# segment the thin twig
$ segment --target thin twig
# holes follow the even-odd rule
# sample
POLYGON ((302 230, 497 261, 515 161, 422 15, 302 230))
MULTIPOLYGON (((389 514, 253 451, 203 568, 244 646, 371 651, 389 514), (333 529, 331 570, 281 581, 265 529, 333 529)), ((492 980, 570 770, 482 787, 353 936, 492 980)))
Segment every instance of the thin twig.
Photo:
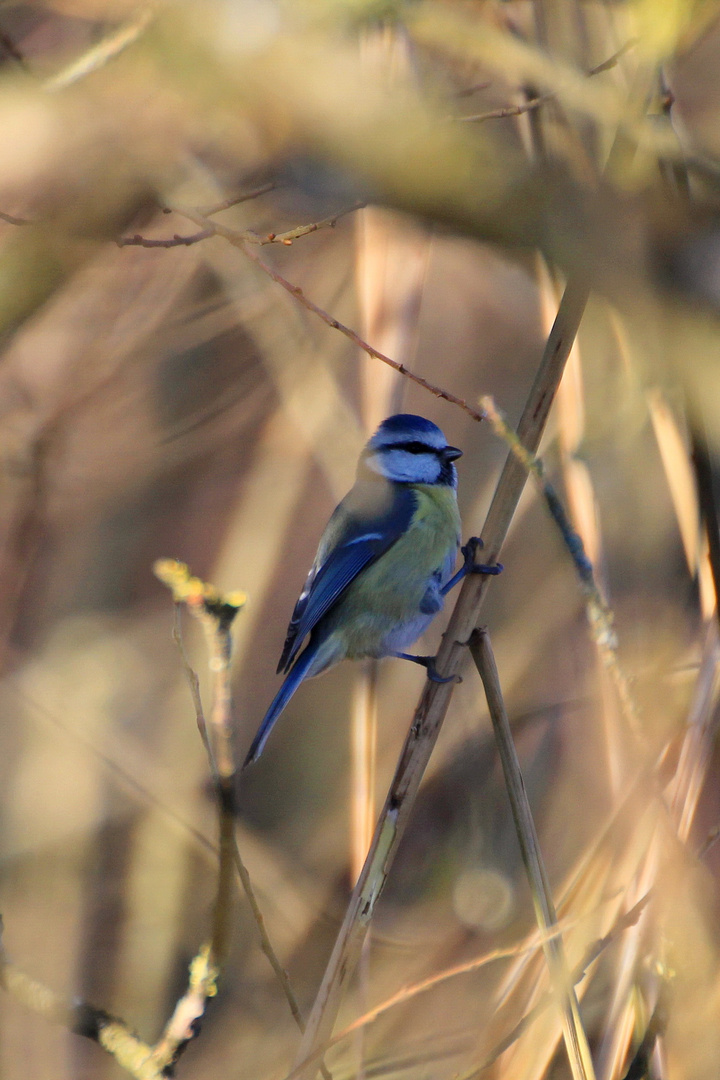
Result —
MULTIPOLYGON (((503 107, 475 115, 459 117, 461 121, 478 123, 490 120, 517 116, 534 111, 549 101, 557 97, 557 90, 548 92, 531 98, 521 104, 503 107)), ((587 73, 588 77, 592 77, 609 70, 616 66, 622 56, 637 43, 637 39, 631 39, 615 53, 605 61, 590 69, 587 73)))
MULTIPOLYGON (((376 903, 384 887, 395 854, 411 815, 417 793, 451 700, 454 682, 439 683, 427 681, 418 705, 361 874, 355 886, 308 1021, 308 1026, 297 1057, 299 1069, 331 1035, 344 988, 356 966, 376 903)), ((560 379, 587 302, 588 290, 584 283, 572 281, 567 285, 517 432, 531 452, 537 449, 560 379)), ((469 638, 477 625, 489 578, 481 575, 466 576, 437 657, 438 671, 445 676, 457 676, 469 638)), ((509 452, 483 528, 484 556, 490 564, 498 558, 528 474, 509 452)), ((315 1070, 311 1064, 306 1073, 310 1077, 315 1070)))
POLYGON ((32 223, 30 220, 14 216, 0 210, 0 219, 15 226, 21 226, 28 225, 32 223))
POLYGON ((492 80, 485 80, 457 90, 453 93, 456 98, 462 98, 471 96, 478 92, 489 88, 492 84, 492 80))
POLYGON ((503 107, 477 114, 459 117, 459 121, 466 122, 480 123, 490 120, 519 116, 537 109, 556 96, 553 92, 531 98, 521 104, 503 107))
POLYGON ((6 959, 4 948, 0 947, 0 986, 21 1004, 47 1020, 61 1025, 70 1031, 95 1042, 113 1056, 118 1063, 137 1080, 162 1080, 162 1075, 152 1059, 152 1047, 140 1040, 122 1020, 86 1002, 71 1001, 30 977, 6 959))
MULTIPOLYGON (((270 232, 264 235, 258 234, 252 230, 237 231, 237 236, 247 243, 262 246, 273 244, 291 246, 294 240, 326 228, 332 228, 342 217, 363 207, 364 203, 357 203, 321 220, 299 226, 278 234, 270 232)), ((119 238, 115 241, 118 247, 135 246, 166 249, 182 246, 190 246, 216 235, 218 231, 211 227, 206 227, 196 233, 185 236, 174 234, 171 238, 157 239, 144 237, 140 234, 119 238)), ((256 195, 250 194, 217 204, 206 209, 198 208, 198 212, 208 217, 256 195)), ((259 195, 275 186, 269 185, 258 191, 259 195)), ((172 212, 171 208, 166 208, 166 212, 172 212)), ((14 223, 21 223, 19 219, 14 223)))
MULTIPOLYGON (((486 630, 478 629, 470 639, 470 650, 484 686, 522 856, 530 886, 537 924, 544 936, 555 929, 558 921, 533 819, 505 707, 498 673, 489 636, 486 630)), ((561 936, 545 937, 543 947, 555 993, 562 1010, 564 1040, 574 1080, 594 1080, 595 1074, 587 1040, 580 1017, 578 1000, 572 983, 561 936)))
POLYGON ((305 296, 302 289, 298 286, 294 285, 261 259, 255 250, 249 246, 244 234, 211 221, 191 208, 173 207, 177 212, 203 227, 212 228, 216 235, 221 236, 251 259, 262 271, 283 288, 308 310, 318 316, 327 326, 340 332, 366 353, 386 364, 435 396, 461 408, 473 419, 479 422, 483 420, 483 415, 471 407, 463 399, 417 375, 408 368, 375 349, 361 338, 357 333, 334 318, 305 296))
MULTIPOLYGON (((235 196, 230 197, 219 202, 202 206, 196 208, 199 213, 209 217, 247 201, 253 200, 271 191, 275 190, 278 186, 277 181, 268 181, 266 183, 235 196)), ((169 208, 164 208, 165 214, 174 212, 169 208)))
POLYGON ((592 635, 605 665, 613 679, 628 727, 636 739, 643 739, 637 707, 630 690, 629 681, 619 662, 617 636, 615 631, 613 614, 605 602, 595 580, 593 566, 585 551, 582 538, 573 527, 556 492, 545 476, 542 461, 527 451, 518 437, 508 425, 491 397, 485 395, 481 400, 482 407, 496 434, 504 440, 520 463, 536 481, 571 556, 585 597, 588 620, 592 635))
MULTIPOLYGON (((187 989, 177 1003, 170 1018, 152 1051, 150 1059, 160 1076, 167 1076, 185 1047, 198 1034, 198 1022, 204 1015, 208 999, 217 993, 217 980, 219 971, 215 961, 219 956, 222 946, 214 939, 218 936, 214 932, 213 941, 203 946, 191 962, 187 989)), ((218 903, 225 900, 225 891, 229 889, 229 884, 223 873, 220 877, 218 891, 218 903)), ((220 867, 225 866, 221 848, 220 867)), ((218 925, 223 919, 218 920, 216 914, 214 921, 218 925)))
POLYGON ((210 941, 201 947, 191 964, 188 987, 178 1002, 152 1054, 153 1060, 162 1074, 172 1067, 185 1047, 198 1034, 197 1022, 204 1014, 208 998, 216 994, 220 969, 227 957, 230 937, 230 912, 233 888, 234 809, 232 784, 234 769, 231 747, 231 710, 230 665, 232 646, 231 625, 246 598, 243 594, 235 593, 226 597, 192 576, 185 565, 171 560, 160 560, 154 565, 156 574, 172 591, 176 607, 173 635, 180 648, 195 707, 198 726, 206 749, 215 786, 218 809, 219 841, 218 875, 210 941), (210 731, 205 721, 197 676, 191 669, 183 648, 178 607, 183 603, 202 626, 206 637, 212 681, 212 702, 210 731))
POLYGON ((184 673, 189 687, 195 710, 197 727, 204 747, 208 756, 211 767, 214 773, 214 763, 201 696, 199 678, 189 661, 184 644, 181 621, 182 604, 175 600, 175 615, 172 635, 181 657, 184 673))
POLYGON ((205 229, 185 237, 175 233, 172 238, 160 239, 148 238, 139 234, 118 238, 114 241, 118 247, 137 246, 150 249, 155 248, 168 249, 180 246, 191 246, 214 235, 212 230, 205 229))
MULTIPOLYGON (((139 246, 150 249, 154 248, 167 249, 180 246, 191 246, 215 234, 211 229, 205 229, 185 237, 174 233, 173 238, 159 239, 145 237, 140 234, 118 238, 114 241, 118 247, 139 246)), ((211 216, 272 191, 277 187, 276 182, 271 181, 254 189, 226 199, 220 202, 197 208, 199 212, 207 216, 211 216)), ((0 219, 16 226, 30 225, 32 221, 0 211, 0 219)), ((314 232, 325 223, 319 222, 314 225, 299 227, 307 232, 314 232)), ((171 208, 163 207, 163 213, 172 213, 171 208)), ((283 235, 277 237, 275 242, 284 242, 283 235)), ((335 216, 335 222, 343 214, 346 210, 335 216)), ((249 242, 253 234, 247 233, 249 242)), ((271 242, 267 239, 258 242, 266 243, 271 242)), ((304 232, 297 231, 297 235, 304 235, 304 232)))
POLYGON ((350 206, 342 209, 331 215, 318 221, 299 226, 279 234, 271 233, 262 236, 251 231, 244 234, 247 242, 256 244, 260 246, 279 243, 288 246, 296 239, 324 228, 334 228, 337 222, 343 217, 365 207, 365 202, 356 202, 350 206))
MULTIPOLYGON (((173 637, 178 647, 195 709, 197 726, 207 753, 212 776, 219 799, 231 812, 233 799, 231 787, 234 771, 229 742, 230 733, 224 720, 229 716, 229 661, 230 655, 229 622, 224 630, 220 628, 217 614, 208 613, 199 616, 208 635, 211 652, 211 669, 220 682, 215 700, 217 732, 223 745, 218 762, 209 738, 208 727, 200 694, 198 676, 190 664, 184 646, 179 618, 180 604, 186 602, 193 591, 199 599, 191 611, 210 599, 215 612, 226 611, 225 620, 229 614, 228 608, 237 608, 244 600, 243 594, 235 593, 222 597, 211 587, 190 576, 185 566, 172 560, 161 560, 156 566, 157 575, 173 589, 176 602, 176 614, 173 637), (221 769, 229 770, 225 776, 221 769)), ((305 1029, 305 1023, 288 976, 272 946, 248 871, 241 857, 234 829, 234 814, 224 815, 220 838, 221 854, 224 846, 239 878, 257 928, 261 948, 277 978, 296 1024, 302 1033, 305 1029)), ((322 1067, 324 1080, 331 1080, 330 1074, 322 1067)))
POLYGON ((587 73, 588 77, 592 77, 614 68, 625 54, 639 43, 639 38, 632 37, 625 42, 619 49, 606 60, 595 66, 590 68, 587 73))

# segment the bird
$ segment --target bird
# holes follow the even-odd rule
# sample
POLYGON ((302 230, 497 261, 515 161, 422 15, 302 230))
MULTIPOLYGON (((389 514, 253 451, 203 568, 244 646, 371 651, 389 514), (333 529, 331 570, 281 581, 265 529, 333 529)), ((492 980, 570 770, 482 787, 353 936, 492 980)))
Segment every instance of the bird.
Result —
POLYGON ((303 680, 319 675, 344 659, 396 657, 424 665, 431 680, 446 681, 435 670, 434 657, 412 655, 404 651, 416 641, 444 606, 444 596, 467 572, 496 573, 503 567, 475 564, 475 551, 482 542, 474 537, 462 550, 466 560, 460 570, 453 574, 461 539, 461 523, 457 500, 457 471, 454 463, 463 451, 449 444, 441 429, 428 419, 414 414, 396 414, 384 420, 360 453, 354 486, 334 510, 319 542, 317 553, 293 612, 277 670, 286 676, 262 721, 245 760, 243 769, 258 759, 277 720, 303 680))

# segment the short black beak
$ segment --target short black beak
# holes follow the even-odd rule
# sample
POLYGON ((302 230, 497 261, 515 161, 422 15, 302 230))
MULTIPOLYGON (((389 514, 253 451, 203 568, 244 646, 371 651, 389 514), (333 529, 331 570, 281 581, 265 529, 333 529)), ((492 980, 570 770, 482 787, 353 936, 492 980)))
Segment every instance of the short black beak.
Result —
POLYGON ((458 448, 451 446, 446 446, 442 451, 442 455, 445 460, 451 462, 463 455, 463 451, 458 448))

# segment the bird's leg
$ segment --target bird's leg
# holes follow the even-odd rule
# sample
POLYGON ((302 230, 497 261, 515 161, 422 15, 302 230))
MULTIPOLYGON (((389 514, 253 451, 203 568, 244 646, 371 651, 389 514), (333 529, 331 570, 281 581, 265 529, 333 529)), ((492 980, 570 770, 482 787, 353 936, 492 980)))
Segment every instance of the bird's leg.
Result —
POLYGON ((395 652, 389 655, 418 664, 426 668, 428 679, 434 682, 444 684, 455 681, 462 682, 460 676, 454 676, 442 677, 438 672, 436 668, 436 656, 427 656, 413 655, 400 652, 395 652))
POLYGON ((469 573, 475 573, 489 575, 496 575, 502 572, 504 566, 500 563, 489 565, 475 562, 476 552, 483 547, 483 540, 478 537, 471 537, 461 549, 464 559, 463 567, 443 586, 441 592, 444 597, 451 589, 469 573))

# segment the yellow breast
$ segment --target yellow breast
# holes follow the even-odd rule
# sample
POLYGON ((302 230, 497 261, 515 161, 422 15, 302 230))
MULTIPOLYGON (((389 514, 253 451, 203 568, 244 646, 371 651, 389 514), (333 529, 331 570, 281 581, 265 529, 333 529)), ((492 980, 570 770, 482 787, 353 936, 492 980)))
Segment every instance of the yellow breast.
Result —
POLYGON ((453 557, 459 542, 461 525, 455 492, 443 486, 414 485, 417 507, 407 531, 389 550, 354 581, 338 604, 330 619, 347 638, 347 656, 372 655, 377 643, 390 629, 416 618, 430 578, 437 571, 442 569, 449 557, 453 557))

